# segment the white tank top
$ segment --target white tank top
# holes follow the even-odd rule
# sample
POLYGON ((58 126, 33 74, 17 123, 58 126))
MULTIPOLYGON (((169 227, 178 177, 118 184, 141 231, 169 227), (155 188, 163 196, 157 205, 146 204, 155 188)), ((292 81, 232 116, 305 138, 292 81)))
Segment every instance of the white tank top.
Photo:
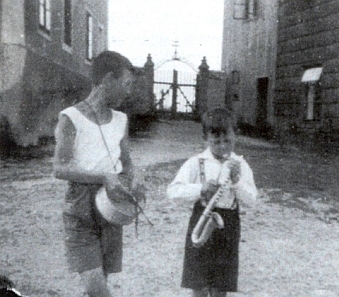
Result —
POLYGON ((118 174, 122 171, 122 165, 120 159, 121 150, 120 143, 125 134, 127 122, 127 117, 125 113, 119 112, 111 109, 112 113, 112 121, 106 124, 100 125, 102 132, 110 152, 110 155, 108 152, 103 139, 98 125, 88 119, 75 107, 69 107, 59 113, 61 114, 67 115, 72 122, 76 130, 73 155, 77 166, 86 170, 96 170, 106 172, 110 172, 118 174))

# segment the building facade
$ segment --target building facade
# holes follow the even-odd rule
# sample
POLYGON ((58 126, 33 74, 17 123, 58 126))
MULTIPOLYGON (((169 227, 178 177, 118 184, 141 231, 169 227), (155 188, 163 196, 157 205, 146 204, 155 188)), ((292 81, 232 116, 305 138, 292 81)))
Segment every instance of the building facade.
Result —
POLYGON ((222 53, 222 70, 226 72, 227 78, 226 103, 234 110, 238 121, 253 126, 263 127, 269 125, 274 125, 274 97, 277 43, 277 22, 278 0, 224 0, 224 19, 222 53))
POLYGON ((338 140, 339 136, 339 18, 339 2, 335 0, 280 0, 278 15, 278 45, 275 100, 275 114, 277 122, 280 126, 284 125, 289 129, 297 133, 302 133, 312 137, 321 135, 338 140))
POLYGON ((108 0, 2 0, 0 6, 0 115, 9 125, 11 134, 18 145, 36 145, 41 137, 52 136, 54 131, 58 112, 62 109, 74 103, 85 95, 90 89, 90 67, 92 58, 103 50, 107 49, 108 0))

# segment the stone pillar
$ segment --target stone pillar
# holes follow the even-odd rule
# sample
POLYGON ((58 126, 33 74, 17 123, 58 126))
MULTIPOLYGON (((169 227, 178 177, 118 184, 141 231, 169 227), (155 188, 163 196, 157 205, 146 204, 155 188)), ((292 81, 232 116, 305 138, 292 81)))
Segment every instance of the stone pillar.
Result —
POLYGON ((148 103, 148 110, 153 113, 155 105, 154 86, 154 64, 152 60, 152 58, 150 54, 148 54, 146 63, 144 65, 145 76, 146 82, 146 86, 148 98, 147 97, 148 103))
POLYGON ((208 100, 207 96, 208 92, 209 72, 209 67, 206 60, 206 57, 203 57, 202 63, 199 67, 199 73, 197 78, 196 103, 197 115, 200 117, 208 108, 208 100))

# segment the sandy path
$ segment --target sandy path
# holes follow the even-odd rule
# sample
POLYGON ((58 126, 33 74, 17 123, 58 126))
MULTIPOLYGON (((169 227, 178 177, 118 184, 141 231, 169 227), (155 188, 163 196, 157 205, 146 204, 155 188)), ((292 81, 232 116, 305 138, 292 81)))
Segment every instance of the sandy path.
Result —
MULTIPOLYGON (((339 296, 339 228, 338 219, 328 220, 322 218, 330 206, 304 196, 296 197, 285 190, 264 186, 260 189, 261 199, 255 207, 242 206, 242 240, 240 250, 240 262, 239 293, 228 296, 275 297, 325 297, 339 296), (314 212, 302 210, 298 208, 284 206, 280 203, 292 199, 304 202, 308 209, 314 208, 314 212)), ((66 183, 54 179, 51 173, 52 158, 33 160, 25 163, 10 161, 2 171, 0 178, 1 185, 0 192, 0 272, 8 275, 17 283, 20 290, 31 297, 63 296, 83 297, 78 275, 68 273, 63 244, 63 230, 61 218, 63 199, 66 183)), ((125 228, 124 271, 120 276, 119 282, 123 284, 123 297, 129 297, 189 297, 189 291, 180 289, 180 282, 185 232, 191 206, 183 201, 168 201, 165 196, 166 183, 173 177, 174 169, 165 164, 153 168, 150 172, 146 171, 147 165, 185 159, 203 148, 200 125, 188 122, 184 124, 178 122, 158 124, 150 138, 131 139, 132 157, 139 171, 148 177, 149 199, 146 212, 154 224, 154 228, 150 228, 142 217, 139 229, 139 238, 135 237, 133 224, 125 228)), ((265 142, 242 137, 240 141, 260 150, 272 146, 265 142)))

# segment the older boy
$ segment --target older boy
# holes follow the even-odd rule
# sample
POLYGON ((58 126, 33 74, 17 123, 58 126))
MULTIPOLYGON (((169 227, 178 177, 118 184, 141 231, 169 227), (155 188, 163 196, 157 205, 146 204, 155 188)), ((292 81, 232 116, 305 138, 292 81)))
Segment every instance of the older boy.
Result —
POLYGON ((92 91, 86 99, 79 103, 60 112, 58 125, 55 132, 56 140, 54 171, 57 178, 69 181, 63 218, 65 227, 67 255, 71 270, 80 273, 89 297, 112 297, 106 283, 108 275, 122 271, 122 227, 106 222, 95 207, 95 196, 99 188, 104 185, 108 191, 119 184, 118 174, 124 174, 133 180, 133 170, 127 142, 128 134, 128 124, 126 114, 115 110, 130 93, 133 81, 133 74, 134 68, 129 60, 116 52, 106 51, 99 55, 93 60, 92 73, 93 84, 92 91))

